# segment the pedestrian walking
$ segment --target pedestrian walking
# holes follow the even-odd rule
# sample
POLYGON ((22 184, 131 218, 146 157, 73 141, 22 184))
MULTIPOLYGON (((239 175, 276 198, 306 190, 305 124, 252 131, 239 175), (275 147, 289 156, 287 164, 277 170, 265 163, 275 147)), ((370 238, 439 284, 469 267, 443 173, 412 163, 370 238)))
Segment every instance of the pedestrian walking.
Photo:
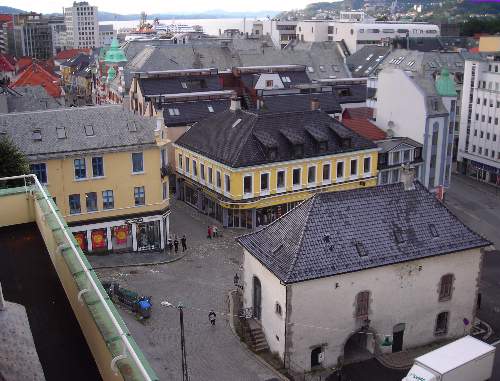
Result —
POLYGON ((211 310, 210 311, 208 316, 209 318, 209 320, 212 326, 215 326, 216 316, 216 314, 213 309, 211 310))
POLYGON ((171 237, 169 237, 168 240, 168 248, 170 253, 172 253, 173 247, 173 242, 171 237))
POLYGON ((184 234, 181 239, 182 249, 183 253, 186 249, 187 250, 186 240, 186 236, 184 234))
POLYGON ((213 230, 213 235, 214 237, 218 237, 219 235, 219 231, 217 227, 217 226, 214 225, 213 230))
POLYGON ((210 239, 212 238, 212 227, 210 226, 208 226, 208 233, 207 238, 210 239))
POLYGON ((177 239, 177 237, 175 237, 174 240, 174 245, 175 253, 177 253, 179 248, 179 243, 177 239))

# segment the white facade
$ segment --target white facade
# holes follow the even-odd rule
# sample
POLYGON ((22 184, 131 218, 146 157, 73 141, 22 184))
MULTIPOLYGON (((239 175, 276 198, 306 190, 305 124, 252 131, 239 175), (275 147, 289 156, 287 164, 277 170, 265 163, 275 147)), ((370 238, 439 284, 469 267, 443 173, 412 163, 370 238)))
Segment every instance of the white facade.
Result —
POLYGON ((99 28, 99 37, 100 45, 101 47, 110 46, 113 39, 117 37, 117 31, 113 29, 113 25, 111 24, 106 24, 104 25, 100 25, 99 28))
POLYGON ((304 20, 299 22, 298 22, 296 30, 297 35, 297 39, 301 41, 311 42, 332 41, 333 39, 332 35, 333 31, 329 24, 328 20, 304 20), (329 37, 329 31, 332 32, 329 37))
POLYGON ((63 17, 54 17, 49 19, 48 23, 51 29, 52 45, 52 54, 55 55, 61 51, 65 50, 71 47, 68 43, 65 21, 63 17))
POLYGON ((457 160, 461 163, 461 167, 464 172, 480 180, 500 185, 500 128, 499 124, 500 114, 500 62, 493 60, 481 60, 476 61, 468 60, 465 64, 465 68, 462 95, 459 143, 457 160))
POLYGON ((378 127, 398 137, 408 137, 423 145, 422 156, 424 163, 419 174, 419 180, 428 188, 432 190, 439 186, 450 187, 455 118, 456 98, 441 97, 436 93, 431 80, 418 79, 402 70, 396 69, 386 69, 379 73, 378 81, 370 83, 377 86, 376 100, 376 123, 378 127))
POLYGON ((465 326, 464 318, 473 323, 478 287, 478 277, 482 261, 481 249, 465 251, 307 281, 284 285, 245 250, 244 257, 244 308, 253 307, 254 277, 259 279, 261 286, 261 318, 262 328, 271 350, 278 352, 281 358, 285 358, 287 366, 300 371, 311 369, 311 351, 321 347, 323 368, 335 366, 342 355, 347 341, 367 323, 356 317, 356 302, 358 293, 369 291, 368 326, 366 332, 366 349, 374 354, 392 350, 381 345, 386 336, 392 337, 395 330, 404 326, 402 350, 423 345, 440 339, 458 337, 469 331, 471 324, 465 326), (440 287, 443 275, 453 274, 451 298, 440 301, 440 287), (437 315, 443 312, 448 312, 446 332, 436 332, 437 315), (281 304, 281 316, 276 311, 276 302, 281 304))
POLYGON ((271 19, 263 21, 263 34, 268 35, 271 39, 276 48, 280 49, 285 47, 289 42, 296 39, 296 28, 299 21, 284 21, 271 19))
POLYGON ((95 6, 91 6, 86 2, 74 2, 72 7, 64 8, 64 14, 68 43, 72 48, 92 48, 100 46, 100 41, 98 17, 98 8, 95 6))

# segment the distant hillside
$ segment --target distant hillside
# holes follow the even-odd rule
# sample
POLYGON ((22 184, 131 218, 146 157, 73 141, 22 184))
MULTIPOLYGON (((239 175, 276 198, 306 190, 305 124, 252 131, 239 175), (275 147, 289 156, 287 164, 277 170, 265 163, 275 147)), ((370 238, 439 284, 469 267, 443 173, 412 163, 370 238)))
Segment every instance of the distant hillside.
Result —
POLYGON ((15 8, 10 7, 6 6, 0 6, 0 13, 7 14, 13 14, 26 13, 26 11, 15 8))
MULTIPOLYGON (((148 14, 146 18, 151 19, 157 18, 161 20, 177 19, 197 19, 230 18, 241 18, 245 17, 252 18, 258 17, 273 16, 279 12, 275 11, 243 12, 228 12, 221 10, 213 10, 204 12, 190 14, 168 13, 160 13, 148 14)), ((99 11, 98 17, 100 21, 118 21, 137 20, 140 18, 140 14, 130 14, 124 15, 113 13, 99 11)))

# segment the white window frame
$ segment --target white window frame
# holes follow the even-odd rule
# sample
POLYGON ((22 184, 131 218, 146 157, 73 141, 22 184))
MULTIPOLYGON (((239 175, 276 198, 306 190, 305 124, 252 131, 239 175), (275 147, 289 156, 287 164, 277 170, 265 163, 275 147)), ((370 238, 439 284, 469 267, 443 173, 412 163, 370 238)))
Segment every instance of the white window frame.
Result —
POLYGON ((220 170, 216 170, 215 173, 215 179, 214 184, 217 189, 222 190, 223 190, 223 181, 222 172, 220 170), (218 178, 220 178, 220 186, 218 186, 217 181, 218 178))
POLYGON ((335 175, 335 182, 341 182, 345 181, 346 176, 346 163, 345 159, 341 159, 336 161, 335 175), (342 162, 343 172, 341 177, 338 176, 338 164, 342 162))
POLYGON ((231 178, 230 174, 226 173, 224 173, 224 194, 226 195, 230 195, 231 193, 231 178), (230 189, 228 190, 227 191, 228 178, 229 180, 230 189))
POLYGON ((297 190, 302 189, 303 180, 302 175, 303 177, 303 167, 301 166, 297 166, 292 168, 292 190, 297 190), (299 179, 300 180, 298 185, 295 185, 293 182, 293 173, 295 169, 299 169, 300 170, 300 174, 299 179))
POLYGON ((350 158, 349 175, 349 179, 352 180, 353 180, 359 177, 359 158, 350 158), (356 172, 353 176, 353 174, 351 174, 352 168, 352 162, 355 161, 356 161, 356 172))
POLYGON ((204 185, 206 178, 206 167, 205 163, 201 162, 200 161, 199 179, 200 183, 203 183, 204 185))
POLYGON ((285 192, 287 188, 287 172, 286 168, 277 168, 276 171, 276 192, 279 193, 285 192), (282 187, 278 187, 278 181, 277 183, 278 178, 278 174, 279 172, 283 172, 284 174, 284 186, 282 187))
POLYGON ((315 187, 317 183, 318 180, 317 165, 315 164, 311 165, 308 165, 307 168, 307 186, 308 188, 315 187), (310 168, 315 168, 314 182, 309 182, 309 172, 310 168))
POLYGON ((269 171, 261 171, 259 175, 259 192, 260 196, 266 196, 270 194, 271 184, 270 185, 271 179, 271 172, 269 171), (262 175, 267 175, 268 177, 267 185, 267 189, 262 189, 262 175))
POLYGON ((363 176, 364 178, 369 177, 371 177, 371 174, 373 165, 373 161, 371 155, 367 155, 363 157, 363 176), (367 158, 370 160, 369 172, 365 172, 364 163, 367 158))
POLYGON ((326 161, 322 163, 321 174, 321 183, 324 185, 331 184, 332 180, 332 166, 331 161, 326 161), (325 180, 323 177, 324 171, 324 167, 325 165, 329 165, 329 179, 325 180))
POLYGON ((252 173, 244 173, 242 177, 242 191, 243 197, 244 199, 253 197, 254 181, 254 174, 252 173), (245 179, 246 177, 250 177, 251 179, 251 192, 245 192, 245 179))

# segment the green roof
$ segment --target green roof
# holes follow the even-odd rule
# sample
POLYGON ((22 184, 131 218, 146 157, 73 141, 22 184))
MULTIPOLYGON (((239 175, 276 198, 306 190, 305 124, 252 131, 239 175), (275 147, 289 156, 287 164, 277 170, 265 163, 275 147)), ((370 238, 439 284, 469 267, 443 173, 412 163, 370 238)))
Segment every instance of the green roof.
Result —
POLYGON ((128 60, 127 59, 123 51, 120 47, 117 39, 115 38, 114 38, 109 48, 106 52, 104 57, 104 61, 107 63, 114 63, 125 62, 128 60))
POLYGON ((116 71, 114 67, 112 65, 108 70, 107 74, 107 78, 108 82, 112 81, 116 76, 116 71))
POLYGON ((440 96, 447 97, 457 97, 456 86, 454 80, 450 75, 448 68, 443 68, 440 74, 437 78, 435 82, 435 86, 437 91, 440 96))

